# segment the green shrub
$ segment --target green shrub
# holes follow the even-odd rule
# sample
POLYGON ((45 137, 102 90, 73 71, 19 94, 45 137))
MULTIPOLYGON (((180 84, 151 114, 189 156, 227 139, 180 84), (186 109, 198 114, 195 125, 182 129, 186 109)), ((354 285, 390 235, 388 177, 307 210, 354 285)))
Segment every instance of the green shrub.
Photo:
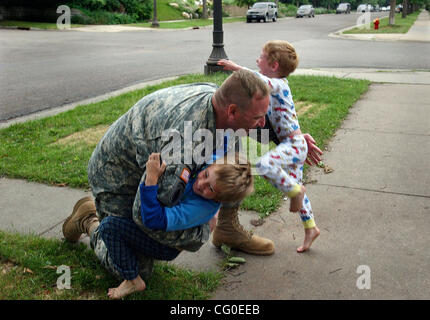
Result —
POLYGON ((109 11, 119 11, 121 7, 121 2, 118 0, 106 0, 106 3, 105 8, 109 11))
POLYGON ((297 11, 297 7, 295 5, 289 4, 287 5, 283 3, 278 3, 278 14, 280 17, 295 16, 297 11))
POLYGON ((315 8, 315 14, 323 14, 334 13, 337 11, 333 9, 328 10, 327 8, 319 7, 317 8, 315 8))
POLYGON ((74 17, 72 22, 75 21, 90 20, 90 23, 102 24, 131 23, 151 18, 153 0, 70 0, 66 3, 72 7, 79 9, 84 12, 90 18, 86 19, 81 17, 74 17))

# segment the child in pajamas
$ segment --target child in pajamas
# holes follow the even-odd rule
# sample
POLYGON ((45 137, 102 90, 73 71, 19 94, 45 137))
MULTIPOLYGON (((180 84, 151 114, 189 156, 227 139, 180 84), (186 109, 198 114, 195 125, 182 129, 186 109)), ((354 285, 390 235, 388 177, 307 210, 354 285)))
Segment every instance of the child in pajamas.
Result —
MULTIPOLYGON (((297 252, 303 252, 309 249, 313 241, 319 236, 320 232, 315 223, 310 202, 305 193, 306 189, 302 184, 303 166, 306 160, 308 150, 307 145, 300 128, 287 78, 296 68, 298 64, 298 56, 291 44, 286 41, 276 40, 268 42, 264 45, 260 56, 256 61, 261 72, 256 72, 272 89, 269 108, 267 115, 271 125, 275 132, 280 142, 278 146, 260 158, 256 166, 259 173, 274 186, 284 192, 291 199, 290 206, 290 212, 299 212, 305 231, 305 236, 303 245, 297 248, 297 252)), ((236 71, 242 67, 231 61, 222 59, 217 64, 223 66, 225 70, 236 71)))

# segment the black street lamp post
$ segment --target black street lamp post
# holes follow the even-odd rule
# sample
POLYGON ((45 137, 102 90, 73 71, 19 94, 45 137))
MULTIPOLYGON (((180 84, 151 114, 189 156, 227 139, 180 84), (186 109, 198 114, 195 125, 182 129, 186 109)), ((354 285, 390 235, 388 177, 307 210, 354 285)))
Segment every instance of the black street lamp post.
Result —
POLYGON ((222 21, 222 0, 214 0, 213 5, 214 9, 213 16, 213 45, 212 43, 213 48, 212 52, 206 63, 204 70, 205 75, 219 71, 223 71, 222 66, 218 66, 217 63, 220 59, 228 59, 228 58, 224 50, 223 36, 222 21))

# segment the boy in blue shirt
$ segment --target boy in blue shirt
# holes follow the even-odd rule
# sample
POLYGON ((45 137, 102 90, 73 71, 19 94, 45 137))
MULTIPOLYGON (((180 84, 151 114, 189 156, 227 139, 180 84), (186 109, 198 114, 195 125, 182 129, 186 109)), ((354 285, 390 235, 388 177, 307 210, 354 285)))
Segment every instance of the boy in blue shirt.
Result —
MULTIPOLYGON (((158 180, 165 170, 166 164, 160 162, 160 153, 152 153, 146 164, 146 180, 139 187, 141 195, 141 210, 142 220, 146 227, 153 229, 159 229, 168 231, 181 230, 209 222, 211 232, 216 224, 216 217, 222 202, 240 201, 253 191, 253 178, 249 162, 242 163, 237 154, 235 164, 227 163, 227 157, 222 164, 213 163, 204 168, 189 179, 183 196, 180 202, 175 207, 163 207, 157 199, 158 180)), ((119 299, 137 291, 143 291, 146 286, 144 280, 139 276, 138 253, 159 260, 172 260, 178 256, 182 249, 164 246, 148 236, 135 224, 133 220, 121 217, 109 216, 102 220, 99 227, 100 234, 106 245, 110 257, 115 268, 124 280, 118 287, 109 289, 108 296, 112 299, 119 299)))

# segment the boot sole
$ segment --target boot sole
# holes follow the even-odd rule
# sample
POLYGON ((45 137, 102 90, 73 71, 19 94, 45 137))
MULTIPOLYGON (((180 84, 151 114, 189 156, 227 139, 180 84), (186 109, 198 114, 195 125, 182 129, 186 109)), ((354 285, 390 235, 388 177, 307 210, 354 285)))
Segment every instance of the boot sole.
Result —
POLYGON ((80 206, 84 203, 88 201, 92 201, 92 198, 90 197, 84 197, 77 202, 74 207, 71 215, 67 217, 64 223, 63 224, 62 229, 63 235, 66 239, 67 240, 73 242, 77 242, 79 239, 81 235, 81 234, 75 238, 70 238, 72 237, 67 238, 65 235, 65 227, 67 224, 76 213, 76 212, 80 206))
POLYGON ((231 249, 241 251, 250 254, 255 255, 259 255, 264 256, 273 255, 275 250, 273 248, 272 250, 260 251, 246 250, 239 247, 231 246, 225 243, 212 242, 215 247, 219 248, 224 244, 230 247, 231 249))

